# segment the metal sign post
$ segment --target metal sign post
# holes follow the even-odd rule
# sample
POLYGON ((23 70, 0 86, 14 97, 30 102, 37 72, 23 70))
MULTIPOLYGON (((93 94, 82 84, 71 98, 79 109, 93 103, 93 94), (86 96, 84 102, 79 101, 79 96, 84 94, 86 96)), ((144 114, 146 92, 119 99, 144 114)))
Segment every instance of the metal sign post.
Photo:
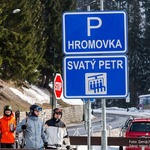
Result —
POLYGON ((103 11, 103 0, 100 0, 100 10, 103 11))
MULTIPOLYGON (((102 146, 101 144, 101 150, 107 150, 107 138, 106 123, 106 103, 105 105, 106 99, 102 99, 101 101, 102 107, 102 127, 101 138, 101 142, 102 146)), ((100 4, 101 4, 100 8, 101 6, 101 11, 103 11, 103 0, 101 0, 100 4)))
POLYGON ((129 102, 130 104, 130 91, 128 95, 126 98, 127 109, 127 113, 129 111, 128 104, 129 102))
POLYGON ((85 113, 85 130, 87 130, 88 134, 87 142, 88 148, 88 150, 92 150, 91 147, 92 149, 91 144, 91 137, 92 133, 91 126, 91 103, 92 99, 84 99, 85 103, 85 111, 84 109, 85 113))
POLYGON ((105 105, 106 99, 102 99, 101 101, 102 107, 102 124, 101 139, 101 150, 107 150, 107 137, 106 122, 106 103, 105 105))
POLYGON ((89 98, 87 104, 88 102, 88 121, 87 119, 88 127, 88 150, 91 150, 91 103, 89 98))
MULTIPOLYGON (((89 98, 88 101, 88 150, 91 150, 91 103, 89 98)), ((90 11, 90 6, 87 6, 87 11, 90 11)))

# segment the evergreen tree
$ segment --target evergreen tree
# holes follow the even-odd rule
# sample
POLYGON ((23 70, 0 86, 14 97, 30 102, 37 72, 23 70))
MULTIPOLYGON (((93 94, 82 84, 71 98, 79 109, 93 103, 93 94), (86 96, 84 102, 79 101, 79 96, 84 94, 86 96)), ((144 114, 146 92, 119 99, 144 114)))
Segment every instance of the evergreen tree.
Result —
POLYGON ((41 0, 44 6, 45 6, 44 11, 45 30, 45 36, 47 40, 46 43, 46 51, 44 57, 44 61, 43 66, 39 67, 42 71, 42 85, 43 85, 47 88, 49 84, 49 81, 53 81, 53 73, 57 72, 62 73, 62 61, 63 57, 62 48, 62 26, 61 19, 62 13, 66 11, 70 11, 74 9, 75 7, 74 1, 70 0, 50 0, 45 2, 44 0, 41 0), (44 76, 46 76, 46 80, 44 80, 44 76))
POLYGON ((149 43, 150 37, 150 1, 148 0, 144 0, 142 1, 143 3, 143 8, 144 12, 143 17, 144 27, 143 25, 144 37, 144 42, 143 42, 144 44, 142 58, 143 56, 143 66, 142 70, 143 74, 143 80, 142 78, 143 86, 141 88, 143 89, 143 93, 141 94, 146 94, 148 90, 149 88, 150 90, 150 54, 149 56, 150 50, 150 41, 149 43))
MULTIPOLYGON (((100 11, 101 7, 100 9, 100 0, 86 0, 82 1, 80 0, 76 0, 77 8, 77 10, 82 11, 87 11, 87 6, 90 6, 90 10, 93 11, 100 11)), ((106 10, 122 10, 126 8, 126 1, 118 0, 107 0, 103 1, 103 9, 106 10)))
POLYGON ((39 0, 33 1, 32 2, 27 0, 25 1, 20 1, 18 0, 14 1, 10 1, 10 0, 6 2, 4 0, 3 3, 6 7, 3 7, 3 12, 4 10, 6 14, 4 17, 6 19, 1 19, 0 18, 3 29, 2 29, 5 35, 0 37, 0 57, 1 55, 3 61, 2 64, 1 71, 3 80, 4 79, 11 79, 20 82, 27 80, 30 82, 34 82, 37 78, 40 72, 36 71, 36 70, 41 62, 42 57, 44 53, 43 44, 44 40, 42 35, 43 33, 44 25, 43 27, 41 19, 42 13, 42 9, 41 4, 39 0), (17 14, 9 14, 8 12, 12 10, 13 11, 14 10, 14 6, 16 6, 22 10, 17 14))
MULTIPOLYGON (((6 18, 4 12, 3 14, 4 7, 5 9, 5 4, 4 3, 0 3, 0 9, 1 7, 0 12, 0 31, 1 35, 0 33, 0 39, 2 39, 2 37, 6 36, 5 35, 4 30, 4 26, 3 28, 2 23, 5 19, 6 18)), ((0 68, 2 66, 3 58, 0 54, 0 68)), ((1 40, 0 40, 0 51, 2 51, 1 40)), ((1 72, 0 74, 1 76, 1 72)))
POLYGON ((142 42, 143 40, 141 23, 142 21, 142 16, 140 8, 140 4, 138 0, 134 0, 130 2, 129 1, 128 14, 129 19, 128 26, 129 24, 128 29, 129 29, 128 34, 128 43, 129 47, 128 51, 129 65, 129 82, 130 86, 129 90, 131 94, 131 100, 132 106, 137 106, 138 104, 138 97, 142 92, 140 86, 142 85, 141 80, 143 64, 143 56, 142 58, 143 50, 142 42))

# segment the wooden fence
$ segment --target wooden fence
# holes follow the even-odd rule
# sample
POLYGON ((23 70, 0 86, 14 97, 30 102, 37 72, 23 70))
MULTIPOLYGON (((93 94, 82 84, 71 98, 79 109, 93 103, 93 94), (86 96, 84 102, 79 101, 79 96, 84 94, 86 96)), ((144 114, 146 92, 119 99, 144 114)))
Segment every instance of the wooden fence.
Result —
MULTIPOLYGON (((150 150, 150 137, 139 138, 137 137, 138 138, 128 137, 108 137, 108 142, 107 140, 108 144, 106 145, 111 146, 126 146, 135 147, 133 146, 138 147, 149 147, 150 150)), ((70 139, 71 145, 87 145, 87 136, 70 136, 70 139)), ((91 145, 96 145, 94 146, 101 145, 101 137, 97 137, 93 136, 95 137, 91 137, 91 145)), ((7 149, 1 148, 1 150, 5 150, 7 149)), ((23 149, 26 150, 30 150, 28 149, 23 149)), ((31 149, 34 150, 36 149, 31 149)))

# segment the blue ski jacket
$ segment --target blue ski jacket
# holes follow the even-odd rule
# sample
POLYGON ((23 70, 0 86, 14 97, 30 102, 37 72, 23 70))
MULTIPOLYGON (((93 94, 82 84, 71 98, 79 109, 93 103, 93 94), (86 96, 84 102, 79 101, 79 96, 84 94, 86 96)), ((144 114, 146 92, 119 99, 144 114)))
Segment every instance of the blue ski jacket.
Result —
MULTIPOLYGON (((43 124, 41 120, 37 117, 33 116, 30 116, 28 119, 27 127, 26 129, 25 140, 25 144, 24 149, 38 149, 42 147, 43 147, 44 144, 43 143, 47 142, 47 140, 43 130, 43 124)), ((16 132, 20 133, 24 130, 22 130, 22 125, 25 125, 26 119, 26 118, 22 120, 21 123, 18 124, 16 130, 16 132)))

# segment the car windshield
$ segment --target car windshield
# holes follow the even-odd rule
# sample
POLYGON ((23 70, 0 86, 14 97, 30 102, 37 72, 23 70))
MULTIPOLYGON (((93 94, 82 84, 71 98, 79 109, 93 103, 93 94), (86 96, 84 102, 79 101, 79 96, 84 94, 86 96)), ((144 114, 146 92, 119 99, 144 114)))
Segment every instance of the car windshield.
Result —
POLYGON ((132 123, 131 127, 130 127, 129 131, 138 132, 150 132, 150 123, 144 122, 145 123, 139 122, 135 122, 137 123, 132 123))

